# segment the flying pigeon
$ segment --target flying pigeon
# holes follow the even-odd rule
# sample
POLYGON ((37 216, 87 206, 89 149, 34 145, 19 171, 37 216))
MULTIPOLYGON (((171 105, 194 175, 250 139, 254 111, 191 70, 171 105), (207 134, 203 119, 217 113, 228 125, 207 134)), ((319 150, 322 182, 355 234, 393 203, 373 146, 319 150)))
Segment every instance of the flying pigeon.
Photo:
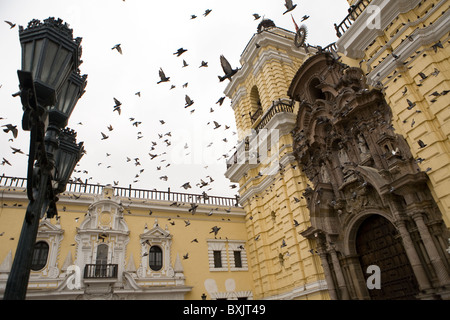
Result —
POLYGON ((178 57, 183 54, 183 53, 187 51, 187 49, 181 48, 180 48, 177 50, 178 51, 172 54, 177 55, 177 57, 178 57))
POLYGON ((218 232, 221 228, 216 226, 215 226, 211 228, 213 230, 208 233, 213 233, 213 231, 215 236, 216 236, 218 232))
POLYGON ((112 50, 116 49, 121 55, 122 53, 121 44, 117 44, 110 50, 112 50))
POLYGON ((162 82, 166 82, 170 81, 170 79, 169 81, 170 77, 166 77, 164 72, 162 68, 160 68, 159 73, 160 78, 161 80, 156 83, 158 84, 162 82))
POLYGON ((297 5, 298 4, 293 4, 292 0, 285 0, 285 6, 287 10, 283 13, 283 15, 295 9, 297 5))
POLYGON ((120 107, 122 104, 118 99, 114 98, 113 99, 115 103, 115 107, 114 105, 113 109, 114 107, 113 112, 116 111, 117 111, 120 116, 121 112, 121 108, 120 107))
POLYGON ((186 103, 185 108, 186 108, 192 105, 194 102, 188 95, 185 95, 185 99, 186 103))
POLYGON ((221 65, 223 70, 225 74, 225 76, 221 77, 222 76, 218 76, 221 83, 223 80, 228 79, 231 81, 231 77, 239 70, 237 69, 232 69, 231 65, 223 55, 221 55, 220 58, 221 65))
POLYGON ((183 187, 185 189, 191 188, 190 184, 191 183, 187 182, 185 183, 180 187, 183 187))
POLYGON ((17 25, 9 21, 4 20, 6 21, 3 22, 6 22, 9 26, 10 24, 10 29, 14 28, 14 27, 17 25))
POLYGON ((16 137, 17 139, 18 131, 17 126, 15 125, 9 124, 5 124, 7 125, 2 125, 2 127, 6 127, 7 128, 2 130, 6 133, 7 133, 11 131, 15 139, 16 137))

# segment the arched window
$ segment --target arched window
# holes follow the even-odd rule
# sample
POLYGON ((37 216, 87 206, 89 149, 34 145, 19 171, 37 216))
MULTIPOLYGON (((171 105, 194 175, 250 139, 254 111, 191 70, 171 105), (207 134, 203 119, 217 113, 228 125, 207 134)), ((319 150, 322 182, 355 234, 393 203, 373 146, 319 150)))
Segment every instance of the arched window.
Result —
POLYGON ((107 264, 108 260, 108 254, 109 248, 107 244, 99 244, 97 248, 96 263, 97 265, 106 264, 107 264))
POLYGON ((31 270, 36 271, 38 271, 44 268, 47 262, 48 254, 49 250, 49 246, 46 242, 42 241, 40 241, 36 243, 34 247, 32 259, 31 270))
POLYGON ((154 271, 159 271, 162 267, 162 251, 160 247, 156 246, 152 246, 149 251, 149 264, 150 268, 154 271))
POLYGON ((251 108, 250 115, 252 123, 256 121, 257 120, 259 116, 261 116, 263 112, 260 98, 258 89, 255 85, 251 90, 250 97, 251 104, 251 108))

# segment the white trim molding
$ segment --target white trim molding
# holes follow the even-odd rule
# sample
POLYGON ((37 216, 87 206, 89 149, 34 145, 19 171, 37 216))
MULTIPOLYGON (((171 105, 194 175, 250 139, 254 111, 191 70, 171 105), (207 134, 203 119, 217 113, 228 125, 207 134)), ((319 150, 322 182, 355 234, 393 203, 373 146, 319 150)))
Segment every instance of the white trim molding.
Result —
POLYGON ((308 295, 321 292, 327 292, 328 288, 327 284, 325 280, 319 280, 319 281, 308 283, 302 286, 297 287, 287 292, 272 296, 263 298, 263 300, 289 300, 300 299, 308 295))
MULTIPOLYGON (((387 56, 380 64, 373 68, 367 76, 367 80, 371 85, 375 85, 378 81, 382 81, 398 67, 406 67, 412 63, 415 59, 409 59, 407 66, 403 63, 418 50, 422 47, 426 46, 430 46, 447 34, 450 29, 450 11, 446 10, 442 16, 431 25, 421 28, 416 28, 411 34, 409 38, 413 40, 404 41, 397 46, 393 53, 401 58, 396 61, 392 55, 387 56)), ((397 39, 394 36, 383 48, 379 53, 368 62, 369 66, 377 60, 377 57, 385 51, 387 47, 390 47, 391 43, 397 39)), ((402 28, 405 30, 418 24, 426 18, 426 17, 411 23, 409 23, 402 28)), ((441 5, 436 5, 427 15, 429 15, 440 9, 441 5)), ((400 30, 399 35, 403 34, 400 30)))
POLYGON ((219 271, 228 271, 228 262, 226 244, 227 240, 215 239, 207 239, 208 248, 208 252, 209 270, 214 272, 219 271), (214 251, 220 251, 221 253, 221 261, 222 267, 215 267, 214 258, 214 251))
POLYGON ((364 51, 374 39, 383 33, 383 31, 399 14, 407 12, 416 7, 422 0, 373 0, 370 4, 336 43, 338 51, 351 58, 356 59, 364 59, 364 51), (378 19, 375 27, 372 23, 374 19, 378 19))

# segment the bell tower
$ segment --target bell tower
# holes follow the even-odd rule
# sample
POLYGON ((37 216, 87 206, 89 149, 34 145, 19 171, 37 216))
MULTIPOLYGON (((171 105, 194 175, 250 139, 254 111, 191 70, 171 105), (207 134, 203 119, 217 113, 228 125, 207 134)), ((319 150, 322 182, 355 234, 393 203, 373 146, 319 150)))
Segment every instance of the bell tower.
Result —
POLYGON ((235 153, 227 162, 226 177, 235 183, 239 183, 240 203, 246 211, 247 246, 255 290, 255 298, 294 299, 329 299, 326 283, 319 256, 313 247, 314 243, 299 234, 310 226, 307 204, 302 195, 310 184, 293 155, 293 140, 291 132, 295 126, 299 105, 288 97, 288 91, 293 78, 304 61, 321 49, 305 44, 306 28, 297 33, 277 27, 272 20, 266 19, 261 22, 241 55, 240 62, 242 67, 232 78, 225 90, 226 96, 231 99, 237 127, 239 140, 235 153))

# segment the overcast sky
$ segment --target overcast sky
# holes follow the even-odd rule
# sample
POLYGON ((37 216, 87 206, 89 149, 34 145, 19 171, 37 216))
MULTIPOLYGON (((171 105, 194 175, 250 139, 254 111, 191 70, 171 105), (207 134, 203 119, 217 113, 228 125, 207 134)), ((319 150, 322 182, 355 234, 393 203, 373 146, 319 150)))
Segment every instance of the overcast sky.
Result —
MULTIPOLYGON (((22 108, 19 97, 13 99, 12 94, 18 91, 17 70, 21 68, 21 51, 18 33, 18 25, 26 26, 31 19, 43 20, 49 17, 62 18, 74 31, 74 37, 83 37, 81 73, 89 75, 85 95, 80 99, 69 121, 69 127, 78 132, 77 141, 84 141, 86 152, 72 176, 94 184, 111 184, 115 181, 119 186, 163 190, 194 193, 205 191, 211 195, 234 196, 239 188, 230 189, 231 182, 224 177, 226 167, 224 155, 232 156, 237 139, 234 116, 228 97, 220 107, 217 103, 229 81, 219 82, 217 76, 223 74, 219 58, 222 53, 234 68, 240 67, 240 55, 262 19, 254 21, 253 13, 257 13, 273 20, 278 27, 295 30, 290 13, 283 16, 285 0, 175 0, 171 1, 123 0, 0 0, 0 37, 2 44, 0 55, 0 126, 11 123, 18 126, 19 136, 11 141, 12 134, 0 131, 0 156, 13 164, 0 166, 0 175, 26 177, 27 156, 19 153, 13 154, 11 147, 19 148, 28 154, 29 134, 21 128, 22 108), (113 111, 114 97, 123 102, 121 115, 113 111), (171 81, 158 84, 160 67, 171 81), (195 103, 184 109, 186 93, 195 103), (179 57, 172 54, 182 47, 189 50, 179 57), (115 44, 121 44, 123 55, 111 49, 115 44), (196 185, 202 180, 211 184, 202 188, 196 185), (185 190, 180 186, 189 181, 192 188, 185 190), (12 30, 4 20, 18 24, 12 30), (213 121, 217 121, 222 126, 214 130, 213 121), (200 67, 202 61, 208 62, 208 67, 200 67), (151 161, 149 153, 159 155, 151 161), (138 127, 132 125, 135 120, 141 122, 138 127), (102 140, 101 132, 107 135, 108 139, 102 140), (212 10, 208 16, 203 16, 207 9, 212 10), (182 67, 183 58, 189 67, 182 67), (136 165, 135 158, 139 158, 140 165, 136 165), (152 151, 152 141, 157 143, 152 151)), ((307 44, 325 46, 337 40, 333 24, 344 20, 348 6, 346 0, 293 0, 297 7, 291 12, 298 24, 306 24, 308 31, 307 44), (310 15, 309 20, 299 23, 303 15, 310 15)))

